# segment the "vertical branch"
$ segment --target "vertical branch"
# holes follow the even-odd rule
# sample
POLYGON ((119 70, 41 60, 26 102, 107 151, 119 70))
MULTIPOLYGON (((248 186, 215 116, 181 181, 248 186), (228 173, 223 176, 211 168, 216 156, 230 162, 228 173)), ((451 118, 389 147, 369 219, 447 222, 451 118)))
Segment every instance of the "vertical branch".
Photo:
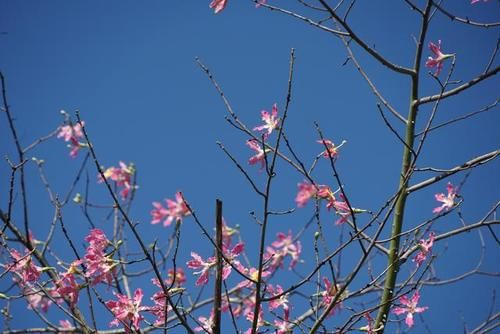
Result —
POLYGON ((214 304, 213 309, 214 315, 212 329, 212 334, 221 334, 221 316, 222 294, 222 272, 223 268, 222 247, 223 247, 222 240, 222 231, 223 227, 222 216, 222 201, 218 199, 216 201, 216 241, 217 247, 215 248, 216 256, 216 275, 214 291, 214 304))
POLYGON ((422 20, 421 29, 414 62, 414 71, 411 79, 411 89, 409 105, 408 121, 406 129, 405 140, 406 145, 404 146, 399 186, 399 195, 396 202, 391 232, 392 239, 390 243, 388 264, 386 277, 379 310, 375 323, 376 333, 379 334, 383 333, 388 319, 388 315, 393 299, 395 286, 400 265, 399 260, 400 235, 402 230, 406 201, 408 194, 407 190, 409 181, 412 171, 412 151, 414 143, 415 126, 418 108, 419 82, 419 78, 423 46, 428 26, 428 20, 432 6, 432 1, 428 0, 426 6, 422 20))

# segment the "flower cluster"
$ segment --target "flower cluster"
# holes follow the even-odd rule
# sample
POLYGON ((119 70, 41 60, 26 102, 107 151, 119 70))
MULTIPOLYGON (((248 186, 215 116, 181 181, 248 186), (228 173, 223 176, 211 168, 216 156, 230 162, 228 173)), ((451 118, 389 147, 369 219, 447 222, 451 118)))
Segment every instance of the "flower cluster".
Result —
POLYGON ((167 208, 165 208, 161 203, 157 202, 153 202, 154 209, 151 212, 152 219, 151 224, 157 224, 163 221, 163 226, 169 226, 175 218, 175 221, 181 223, 183 217, 188 216, 191 214, 188 207, 184 200, 181 192, 177 192, 175 195, 175 201, 170 199, 166 199, 167 208))
POLYGON ((84 136, 82 128, 85 124, 83 121, 74 125, 70 124, 64 125, 58 128, 57 138, 63 138, 64 141, 69 143, 68 146, 71 150, 70 151, 70 155, 72 158, 76 157, 80 149, 87 146, 86 144, 80 141, 84 136))
POLYGON ((119 163, 119 167, 109 167, 103 172, 104 178, 99 174, 98 177, 98 182, 101 183, 105 180, 103 179, 109 180, 114 181, 117 187, 122 187, 120 194, 122 199, 126 199, 128 196, 132 187, 131 179, 135 172, 135 167, 132 163, 127 166, 124 162, 120 161, 119 163))
POLYGON ((41 274, 41 268, 35 265, 32 260, 31 253, 27 252, 27 253, 23 255, 16 250, 12 248, 9 252, 14 261, 12 263, 4 265, 8 271, 14 274, 13 279, 17 282, 24 286, 27 282, 28 283, 36 282, 39 278, 41 274))
MULTIPOLYGON (((277 104, 275 103, 272 108, 272 112, 270 114, 268 111, 264 110, 261 111, 261 117, 264 124, 254 127, 253 131, 261 131, 263 140, 265 142, 274 130, 278 128, 279 124, 278 111, 277 104)), ((255 155, 254 155, 247 161, 252 165, 256 164, 260 162, 261 166, 261 171, 265 166, 265 155, 271 151, 263 146, 256 138, 247 140, 246 144, 253 150, 255 151, 255 155)))
POLYGON ((345 139, 340 145, 336 146, 331 140, 324 139, 322 140, 318 140, 317 143, 321 144, 325 149, 324 151, 320 153, 320 155, 327 159, 336 159, 339 153, 338 149, 346 143, 345 139))
POLYGON ((101 229, 93 229, 85 239, 89 244, 86 250, 86 253, 84 257, 84 261, 86 266, 86 277, 91 279, 94 285, 103 281, 109 284, 111 284, 117 263, 111 256, 105 253, 106 248, 111 244, 101 229))

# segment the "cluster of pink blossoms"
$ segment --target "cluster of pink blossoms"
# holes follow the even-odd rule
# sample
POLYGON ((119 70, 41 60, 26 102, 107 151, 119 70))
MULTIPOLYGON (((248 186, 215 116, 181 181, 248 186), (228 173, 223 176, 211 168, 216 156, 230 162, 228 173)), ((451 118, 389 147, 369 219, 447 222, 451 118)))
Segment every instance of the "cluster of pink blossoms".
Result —
POLYGON ((101 282, 105 282, 111 284, 117 263, 117 261, 113 260, 110 255, 107 255, 105 251, 111 243, 107 238, 102 230, 98 229, 93 229, 85 239, 89 244, 86 250, 86 253, 84 257, 84 262, 86 266, 86 277, 92 279, 92 284, 94 285, 101 282))
POLYGON ((80 141, 84 136, 82 129, 85 123, 81 122, 74 125, 70 124, 65 125, 59 127, 58 131, 57 138, 63 138, 64 141, 69 143, 68 146, 71 150, 70 151, 70 156, 75 159, 80 149, 88 145, 80 141))
POLYGON ((331 140, 324 139, 322 140, 318 140, 317 143, 321 144, 325 149, 324 151, 320 153, 320 155, 327 159, 332 158, 332 159, 336 159, 339 153, 338 149, 346 143, 345 139, 340 145, 336 146, 331 140))
POLYGON ((163 221, 163 226, 168 226, 174 221, 181 223, 183 217, 191 215, 191 213, 184 200, 181 192, 177 192, 175 195, 175 201, 170 199, 165 200, 167 205, 166 209, 160 202, 154 202, 152 203, 154 207, 151 211, 152 220, 150 224, 157 224, 163 221))
MULTIPOLYGON (((253 128, 254 131, 261 131, 263 140, 265 142, 274 130, 278 128, 279 124, 278 111, 277 104, 275 103, 272 108, 272 112, 270 114, 268 111, 264 110, 261 111, 261 118, 264 123, 261 125, 253 128)), ((251 166, 260 162, 261 166, 261 171, 265 166, 265 155, 271 151, 263 147, 259 140, 255 139, 249 139, 246 143, 255 153, 248 161, 251 166)))
POLYGON ((130 298, 124 295, 118 293, 114 293, 118 300, 112 300, 105 303, 106 307, 114 314, 115 318, 114 320, 110 322, 110 326, 118 326, 122 323, 125 329, 125 333, 129 333, 132 329, 136 331, 140 330, 139 322, 145 318, 139 313, 149 308, 141 305, 143 294, 142 289, 139 288, 135 290, 133 298, 130 298))
POLYGON ((32 260, 31 253, 27 252, 27 253, 23 255, 16 250, 12 248, 9 252, 14 261, 9 264, 3 265, 6 269, 14 274, 13 280, 22 284, 31 283, 36 282, 39 278, 41 274, 41 268, 35 265, 32 260))
POLYGON ((339 218, 335 223, 337 225, 345 223, 348 219, 351 214, 349 206, 341 194, 338 196, 343 200, 337 200, 334 193, 329 186, 325 185, 315 185, 305 181, 297 185, 299 189, 295 200, 298 207, 304 207, 311 198, 326 200, 327 202, 326 206, 328 210, 334 209, 339 218))
MULTIPOLYGON (((132 163, 127 166, 123 161, 119 161, 119 167, 110 167, 106 169, 103 173, 105 179, 110 180, 115 182, 116 186, 121 187, 120 194, 123 200, 127 198, 132 188, 132 183, 131 179, 135 172, 135 167, 132 163)), ((100 183, 105 182, 100 174, 98 176, 98 182, 100 183)))

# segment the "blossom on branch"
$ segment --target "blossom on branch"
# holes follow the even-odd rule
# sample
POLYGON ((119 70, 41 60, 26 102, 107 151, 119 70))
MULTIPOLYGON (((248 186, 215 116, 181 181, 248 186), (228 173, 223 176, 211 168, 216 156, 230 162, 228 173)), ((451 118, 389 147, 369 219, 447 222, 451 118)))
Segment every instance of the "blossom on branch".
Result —
POLYGON ((24 256, 16 250, 12 248, 9 252, 11 257, 15 260, 12 263, 3 265, 7 270, 15 274, 14 279, 16 281, 22 286, 26 286, 26 283, 32 282, 36 282, 39 278, 41 274, 41 268, 32 263, 31 253, 27 252, 24 256))
MULTIPOLYGON (((190 252, 193 259, 187 262, 188 268, 193 269, 201 269, 193 274, 200 274, 200 275, 195 283, 196 286, 204 285, 208 283, 209 271, 213 268, 215 269, 217 261, 215 256, 209 257, 206 261, 199 255, 195 252, 190 252)), ((244 251, 244 243, 237 243, 231 250, 223 246, 223 252, 225 259, 223 259, 222 279, 224 280, 228 278, 232 270, 232 268, 231 264, 238 267, 240 267, 240 262, 235 258, 238 256, 244 251), (226 263, 226 260, 230 262, 232 264, 226 263)))
MULTIPOLYGON (((131 189, 132 189, 131 180, 132 175, 135 173, 135 168, 132 163, 127 166, 124 162, 120 161, 119 163, 119 167, 110 167, 106 169, 103 173, 105 179, 114 181, 118 187, 124 187, 120 192, 122 199, 126 199, 131 189)), ((100 173, 98 176, 98 182, 101 183, 105 181, 103 179, 100 173)))
POLYGON ((269 268, 273 271, 278 268, 283 266, 284 258, 289 255, 292 259, 289 265, 289 269, 293 269, 298 262, 300 257, 301 251, 302 250, 300 241, 294 242, 292 236, 291 231, 287 235, 281 232, 277 233, 277 240, 272 243, 271 246, 266 247, 266 252, 264 255, 264 259, 269 262, 269 268))
POLYGON ((68 147, 71 148, 70 155, 73 159, 77 156, 79 149, 83 147, 87 147, 87 144, 80 142, 80 139, 84 138, 84 133, 83 135, 82 127, 85 123, 83 121, 74 125, 70 124, 65 125, 58 128, 57 138, 63 138, 64 142, 69 142, 68 147))
POLYGON ((437 45, 432 42, 429 43, 429 47, 431 51, 435 56, 434 58, 429 56, 425 64, 426 67, 432 68, 436 68, 435 74, 433 75, 438 76, 439 76, 443 66, 443 61, 454 56, 453 54, 446 54, 442 53, 441 48, 441 40, 438 40, 438 44, 437 45))
POLYGON ((139 288, 135 290, 133 298, 130 298, 124 295, 114 292, 114 295, 119 299, 108 301, 105 304, 115 316, 114 320, 110 322, 110 326, 119 326, 121 322, 124 325, 125 333, 129 333, 131 329, 138 331, 140 328, 139 323, 145 318, 139 313, 148 309, 148 307, 140 306, 143 296, 143 291, 139 288))
POLYGON ((265 155, 268 151, 269 150, 264 151, 264 150, 256 139, 249 139, 251 140, 247 140, 246 144, 253 150, 257 153, 253 156, 249 158, 248 162, 251 166, 259 162, 261 163, 261 168, 262 170, 265 166, 265 155))
POLYGON ((421 239, 418 246, 420 250, 417 254, 413 260, 413 261, 417 263, 417 267, 418 267, 426 260, 427 256, 431 251, 434 241, 435 235, 434 231, 429 233, 429 237, 427 240, 421 239))
POLYGON ((191 214, 187 205, 184 200, 181 192, 177 192, 175 195, 175 201, 170 199, 166 199, 167 208, 163 207, 161 203, 157 202, 153 202, 154 209, 150 212, 152 216, 151 224, 156 224, 164 220, 163 225, 165 226, 169 226, 175 218, 175 221, 181 223, 183 217, 188 216, 191 214))
POLYGON ((331 140, 323 139, 322 140, 318 140, 317 143, 321 144, 324 148, 326 145, 326 149, 322 152, 320 153, 324 158, 329 159, 329 158, 336 159, 339 153, 338 149, 346 143, 345 139, 340 145, 336 146, 335 145, 331 140))
POLYGON ((85 277, 93 279, 92 284, 94 285, 103 281, 111 284, 116 269, 117 261, 113 260, 111 256, 106 254, 105 250, 111 243, 107 238, 102 230, 98 229, 93 229, 85 239, 89 244, 86 250, 86 253, 83 260, 84 260, 86 267, 85 277))
POLYGON ((213 0, 208 7, 214 9, 214 13, 217 14, 225 8, 227 4, 227 0, 213 0))
POLYGON ((405 324, 410 328, 412 327, 414 323, 413 314, 417 313, 421 313, 428 309, 428 307, 418 307, 417 305, 419 301, 420 297, 419 291, 416 291, 410 300, 406 295, 399 298, 399 300, 403 307, 395 307, 391 312, 397 315, 406 314, 405 324))
POLYGON ((447 195, 443 194, 444 193, 435 194, 435 198, 438 202, 442 202, 442 205, 435 208, 434 208, 432 212, 438 214, 444 210, 449 210, 454 207, 455 202, 455 198, 457 194, 457 188, 455 187, 450 183, 448 183, 447 186, 447 195))
MULTIPOLYGON (((325 290, 320 293, 322 297, 322 305, 325 307, 329 306, 333 301, 338 292, 339 292, 340 286, 339 284, 335 284, 326 277, 324 276, 323 281, 325 285, 325 290)), ((336 311, 342 308, 342 301, 345 296, 346 290, 344 290, 344 293, 338 298, 334 307, 330 310, 329 316, 333 315, 336 311)))
POLYGON ((272 112, 270 114, 267 110, 262 110, 261 113, 262 120, 264 123, 263 125, 255 127, 253 130, 256 131, 263 131, 264 139, 268 139, 266 138, 271 134, 273 130, 278 128, 279 119, 277 116, 278 113, 277 104, 275 103, 272 108, 272 112))

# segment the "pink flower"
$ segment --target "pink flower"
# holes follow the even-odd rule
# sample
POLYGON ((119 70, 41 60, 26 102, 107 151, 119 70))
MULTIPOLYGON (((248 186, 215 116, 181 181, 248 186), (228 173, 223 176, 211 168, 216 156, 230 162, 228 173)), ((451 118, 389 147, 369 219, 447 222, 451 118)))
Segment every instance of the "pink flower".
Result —
POLYGON ((374 326, 373 322, 374 320, 368 311, 363 314, 363 317, 365 317, 367 322, 367 325, 359 329, 366 332, 368 333, 366 334, 375 334, 373 326, 374 326))
MULTIPOLYGON (((325 307, 331 304, 339 290, 340 286, 338 284, 334 284, 330 282, 328 278, 324 277, 323 281, 325 285, 325 290, 321 292, 322 299, 322 303, 325 307)), ((333 315, 336 311, 342 308, 342 297, 338 299, 337 298, 337 303, 331 310, 329 314, 329 315, 333 315)))
MULTIPOLYGON (((135 171, 134 165, 131 163, 128 167, 124 162, 120 161, 119 164, 120 168, 114 167, 110 167, 105 170, 103 174, 105 179, 114 181, 118 187, 124 187, 120 192, 122 199, 126 199, 129 193, 132 188, 131 182, 131 178, 135 171)), ((98 176, 98 182, 100 183, 104 182, 100 174, 98 176)))
POLYGON ((351 211, 342 193, 340 196, 345 201, 337 200, 334 194, 329 187, 324 186, 318 193, 318 197, 322 198, 327 200, 327 204, 326 206, 328 210, 334 209, 336 213, 340 218, 334 224, 339 225, 345 223, 348 219, 351 214, 351 211))
MULTIPOLYGON (((74 329, 74 328, 69 320, 59 320, 59 326, 63 329, 74 329)), ((68 331, 63 331, 65 332, 60 332, 63 333, 68 331)))
POLYGON ((174 219, 181 224, 182 218, 191 214, 182 196, 182 192, 177 192, 175 196, 175 201, 170 199, 166 199, 167 208, 163 207, 161 203, 157 202, 153 202, 154 209, 150 211, 153 219, 152 218, 151 224, 156 224, 163 220, 164 220, 163 225, 168 227, 174 219))
POLYGON ((417 306, 420 296, 419 291, 416 291, 410 300, 406 295, 399 298, 399 302, 405 307, 395 307, 392 311, 393 314, 399 315, 407 313, 406 317, 405 322, 409 328, 413 326, 414 323, 413 316, 414 313, 421 313, 428 309, 428 307, 419 307, 417 306))
POLYGON ((145 318, 139 313, 149 308, 140 305, 143 297, 143 291, 139 288, 135 290, 134 296, 132 299, 118 293, 114 293, 118 299, 116 302, 115 300, 107 301, 105 304, 115 316, 114 320, 110 322, 110 326, 119 326, 121 322, 124 326, 126 333, 129 333, 131 329, 139 330, 139 322, 145 318))
POLYGON ((64 142, 69 142, 69 147, 71 148, 70 155, 72 158, 76 157, 80 148, 88 146, 85 144, 80 142, 79 139, 84 138, 84 135, 82 129, 82 125, 84 125, 83 121, 82 124, 78 123, 74 125, 74 126, 70 124, 59 127, 58 131, 57 138, 63 138, 64 142))
POLYGON ((32 263, 31 253, 27 253, 23 255, 16 250, 12 248, 9 252, 11 256, 14 260, 14 262, 3 266, 9 271, 15 274, 14 280, 18 282, 22 286, 29 282, 36 282, 39 278, 41 274, 41 268, 32 263))
POLYGON ((329 159, 330 157, 335 160, 339 153, 338 150, 340 147, 346 143, 346 141, 343 141, 340 145, 336 146, 331 140, 322 139, 324 140, 318 140, 317 143, 321 144, 324 148, 326 145, 326 148, 321 154, 323 157, 329 159))
MULTIPOLYGON (((152 281, 154 285, 161 289, 155 293, 151 298, 155 305, 147 308, 147 311, 150 312, 157 317, 154 323, 155 326, 161 326, 165 324, 165 320, 168 314, 172 307, 168 304, 167 295, 163 290, 160 283, 158 279, 153 279, 152 281)), ((169 295, 172 289, 167 292, 169 295)), ((168 285, 168 278, 166 282, 168 285)))
POLYGON ((429 233, 429 237, 427 240, 421 239, 419 243, 419 247, 420 251, 419 252, 415 257, 413 261, 417 263, 417 267, 418 267, 426 260, 427 256, 431 251, 434 241, 435 235, 434 231, 429 233))
POLYGON ((103 231, 98 229, 93 229, 85 239, 90 245, 86 248, 86 253, 84 257, 84 261, 87 269, 85 273, 86 277, 94 279, 92 283, 94 285, 100 282, 104 281, 111 285, 117 262, 111 258, 111 255, 107 255, 105 251, 110 242, 106 237, 103 231))
POLYGON ((279 298, 269 301, 269 310, 272 311, 281 307, 283 308, 286 320, 288 317, 290 308, 289 304, 288 295, 289 294, 280 295, 285 291, 283 289, 280 285, 276 285, 276 288, 269 284, 268 288, 268 292, 273 296, 282 295, 279 298))
MULTIPOLYGON (((257 322, 257 329, 256 327, 257 331, 260 327, 265 325, 265 322, 263 318, 263 311, 261 307, 259 310, 257 322)), ((254 316, 254 312, 249 312, 246 317, 246 319, 252 323, 253 323, 254 316)), ((250 334, 252 333, 252 329, 251 327, 245 331, 244 334, 250 334)))
POLYGON ((454 201, 457 194, 457 188, 455 187, 450 183, 448 183, 447 186, 447 195, 442 194, 444 193, 435 194, 435 199, 438 201, 443 203, 442 205, 433 209, 433 213, 437 213, 437 214, 443 211, 444 210, 449 210, 455 205, 454 201))
POLYGON ((304 182, 298 184, 299 191, 298 192, 295 200, 297 204, 298 207, 304 207, 311 198, 315 197, 318 191, 316 186, 307 182, 308 181, 304 181, 304 182))
POLYGON ((51 299, 48 298, 44 292, 35 290, 34 288, 27 286, 26 286, 23 292, 23 294, 25 297, 28 303, 28 308, 31 309, 40 309, 44 312, 46 313, 47 312, 49 307, 52 303, 51 299))
POLYGON ((439 75, 442 69, 443 65, 443 61, 449 58, 453 57, 453 54, 445 54, 441 52, 441 40, 438 40, 438 45, 437 45, 432 42, 429 43, 429 47, 432 53, 434 53, 435 57, 436 58, 433 58, 429 56, 425 64, 425 66, 431 68, 436 67, 435 77, 439 75))
POLYGON ((294 325, 292 322, 290 322, 287 314, 285 314, 285 316, 283 320, 274 320, 274 325, 276 328, 276 334, 282 334, 293 333, 293 329, 294 325))
POLYGON ((217 14, 225 8, 227 4, 227 0, 214 0, 210 3, 209 7, 213 9, 214 9, 214 13, 217 14))
MULTIPOLYGON (((216 264, 216 256, 209 257, 206 261, 201 258, 201 256, 194 252, 190 252, 193 259, 187 262, 187 266, 191 269, 202 269, 193 274, 200 274, 200 275, 195 283, 196 286, 203 285, 208 283, 209 272, 211 268, 215 268, 216 264)), ((235 266, 240 267, 240 262, 235 258, 243 252, 244 248, 244 243, 237 243, 231 250, 223 246, 223 251, 225 258, 229 261, 235 266)), ((232 270, 231 265, 224 261, 222 273, 222 278, 223 280, 227 279, 230 274, 232 270)))
MULTIPOLYGON (((258 271, 257 269, 253 267, 249 269, 242 266, 237 269, 241 271, 241 272, 255 281, 257 281, 258 277, 258 271)), ((246 279, 239 283, 238 282, 237 288, 251 288, 254 283, 251 281, 246 279)), ((270 276, 271 272, 267 270, 263 270, 261 276, 261 277, 265 277, 270 276)))
POLYGON ((261 163, 261 168, 262 170, 265 166, 265 153, 267 153, 267 151, 265 152, 259 143, 256 139, 251 139, 246 142, 246 143, 250 148, 256 152, 256 154, 249 159, 248 162, 251 166, 259 162, 261 163))
POLYGON ((212 310, 209 318, 202 316, 198 317, 198 322, 201 325, 193 329, 196 332, 204 331, 202 332, 211 334, 212 332, 213 327, 214 323, 214 311, 212 310))
POLYGON ((179 268, 176 268, 175 273, 173 268, 168 270, 167 278, 166 282, 169 286, 170 285, 174 282, 176 286, 180 286, 186 282, 186 277, 183 268, 179 268), (175 283, 174 280, 174 273, 175 275, 175 283))
MULTIPOLYGON (((267 2, 267 0, 258 0, 258 1, 255 6, 257 8, 261 6, 261 4, 266 4, 267 2)), ((476 0, 478 1, 480 0, 476 0)))
POLYGON ((289 265, 289 269, 291 269, 296 265, 299 260, 300 255, 301 251, 301 245, 300 240, 294 243, 292 237, 291 230, 287 235, 281 232, 277 233, 277 240, 271 244, 272 247, 267 246, 265 257, 266 261, 270 261, 269 266, 272 271, 278 268, 283 266, 284 258, 289 255, 292 259, 289 265))
POLYGON ((73 308, 77 304, 78 300, 80 287, 77 283, 72 273, 64 273, 62 278, 55 282, 56 287, 56 291, 58 295, 56 298, 64 298, 68 300, 73 308))
POLYGON ((264 139, 265 139, 271 134, 273 130, 278 128, 279 119, 277 117, 278 111, 276 102, 272 107, 272 111, 271 115, 268 111, 264 110, 261 111, 262 120, 264 123, 263 125, 255 127, 253 130, 256 131, 265 131, 264 134, 264 139))

